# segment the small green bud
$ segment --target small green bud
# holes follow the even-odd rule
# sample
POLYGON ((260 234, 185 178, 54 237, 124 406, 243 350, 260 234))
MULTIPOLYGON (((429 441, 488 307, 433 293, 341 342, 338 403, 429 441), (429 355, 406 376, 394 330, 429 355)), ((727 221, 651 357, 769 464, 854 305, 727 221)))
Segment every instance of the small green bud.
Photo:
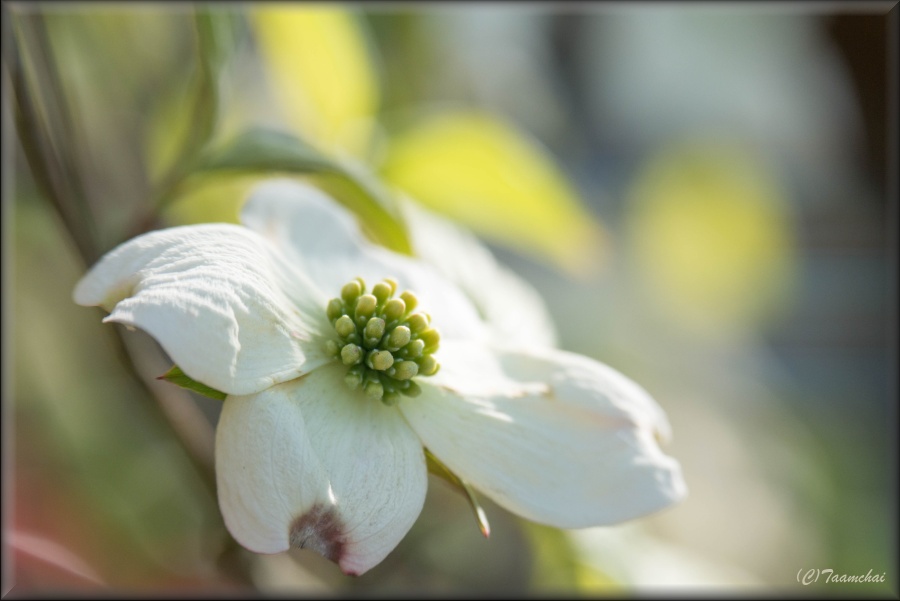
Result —
POLYGON ((356 365, 362 360, 362 349, 358 346, 354 344, 346 344, 341 350, 341 354, 342 362, 346 365, 356 365))
POLYGON ((356 309, 357 320, 364 317, 366 321, 373 315, 376 309, 377 303, 376 297, 370 294, 361 295, 357 300, 356 309))
POLYGON ((405 291, 399 296, 404 302, 408 311, 410 312, 414 310, 418 305, 418 300, 416 296, 413 292, 409 291, 405 291))
POLYGON ((340 350, 340 346, 333 340, 330 339, 325 342, 325 352, 327 356, 335 357, 339 354, 340 350))
POLYGON ((392 350, 397 350, 409 343, 411 338, 411 333, 409 328, 405 326, 396 326, 391 333, 387 341, 387 347, 392 350))
POLYGON ((383 312, 385 319, 389 321, 399 320, 402 317, 406 310, 406 306, 403 300, 399 299, 390 299, 385 305, 383 312))
POLYGON ((398 287, 398 283, 396 279, 392 277, 386 277, 383 281, 388 284, 391 288, 391 297, 396 293, 398 287))
POLYGON ((339 336, 344 338, 356 332, 356 326, 350 317, 346 315, 342 315, 335 323, 334 327, 339 336))
POLYGON ((438 331, 434 329, 429 329, 419 334, 419 339, 423 341, 425 345, 424 352, 429 353, 437 349, 440 341, 440 335, 438 331))
POLYGON ((403 390, 403 394, 410 397, 418 397, 421 393, 421 389, 415 381, 410 380, 407 387, 403 390))
POLYGON ((429 324, 426 316, 422 313, 417 313, 410 316, 407 321, 407 324, 410 330, 414 333, 418 333, 427 329, 429 324))
POLYGON ((355 369, 352 369, 345 375, 344 380, 345 384, 352 390, 355 390, 360 387, 363 381, 363 377, 361 373, 355 369))
POLYGON ((385 329, 385 322, 382 318, 373 317, 368 322, 365 328, 365 335, 367 339, 379 339, 383 336, 385 329))
POLYGON ((422 340, 417 339, 409 342, 406 346, 406 353, 409 358, 418 358, 423 354, 424 350, 425 344, 422 340))
POLYGON ((385 392, 381 399, 382 403, 383 403, 387 406, 395 406, 401 400, 401 396, 396 392, 385 392))
POLYGON ((382 384, 378 381, 369 381, 365 386, 365 393, 370 397, 377 400, 382 398, 384 394, 384 389, 382 384))
POLYGON ((364 292, 357 280, 353 280, 344 285, 341 292, 342 299, 349 305, 350 305, 364 292))
POLYGON ((343 304, 340 299, 335 298, 330 300, 327 306, 326 311, 327 316, 329 321, 333 321, 338 318, 343 314, 344 310, 343 304))
POLYGON ((419 368, 419 374, 426 376, 434 375, 439 370, 439 365, 432 355, 427 355, 420 361, 419 368))
POLYGON ((400 361, 396 366, 396 370, 393 377, 398 380, 409 380, 418 374, 419 367, 414 361, 400 361))
POLYGON ((367 363, 370 368, 380 371, 386 370, 392 366, 394 362, 394 359, 392 355, 389 351, 373 351, 368 356, 367 363))
POLYGON ((384 282, 380 282, 373 287, 372 293, 376 298, 378 300, 378 304, 383 304, 391 296, 392 292, 390 284, 384 282))

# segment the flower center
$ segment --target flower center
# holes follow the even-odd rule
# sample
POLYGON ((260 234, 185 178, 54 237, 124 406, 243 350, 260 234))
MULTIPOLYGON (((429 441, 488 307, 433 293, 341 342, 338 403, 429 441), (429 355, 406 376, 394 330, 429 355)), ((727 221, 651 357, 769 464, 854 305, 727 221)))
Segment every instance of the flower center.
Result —
POLYGON ((414 312, 418 304, 416 296, 410 291, 404 291, 396 299, 397 281, 390 277, 374 285, 370 293, 366 293, 365 283, 362 278, 356 278, 343 286, 340 298, 331 299, 325 309, 337 337, 326 342, 326 350, 330 355, 339 358, 349 369, 344 381, 351 390, 362 389, 367 395, 388 405, 394 405, 401 399, 400 395, 416 396, 422 391, 412 378, 416 376, 430 376, 438 371, 439 365, 433 356, 439 346, 440 337, 438 331, 430 327, 431 316, 423 312, 414 312))

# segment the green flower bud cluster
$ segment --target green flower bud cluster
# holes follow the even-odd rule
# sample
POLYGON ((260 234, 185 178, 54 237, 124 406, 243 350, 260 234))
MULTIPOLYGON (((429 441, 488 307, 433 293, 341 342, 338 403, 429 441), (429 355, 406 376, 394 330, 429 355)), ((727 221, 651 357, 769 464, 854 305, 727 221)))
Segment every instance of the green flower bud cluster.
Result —
POLYGON ((329 300, 326 311, 337 337, 326 342, 326 351, 349 368, 345 382, 351 390, 362 389, 368 396, 394 406, 400 399, 400 394, 415 397, 422 391, 412 378, 416 376, 429 376, 438 372, 439 366, 433 355, 439 347, 440 337, 438 331, 430 327, 431 317, 425 312, 415 312, 419 301, 411 291, 404 291, 396 299, 397 281, 390 277, 374 285, 370 293, 366 293, 366 286, 362 278, 356 278, 343 286, 340 297, 329 300))

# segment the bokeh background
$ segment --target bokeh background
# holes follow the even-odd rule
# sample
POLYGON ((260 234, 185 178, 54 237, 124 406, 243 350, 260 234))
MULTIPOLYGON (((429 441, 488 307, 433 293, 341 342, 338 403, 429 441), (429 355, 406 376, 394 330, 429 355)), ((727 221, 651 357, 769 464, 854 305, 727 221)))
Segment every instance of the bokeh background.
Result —
POLYGON ((884 584, 810 584, 840 594, 897 594, 896 227, 895 133, 888 93, 896 83, 897 8, 886 2, 863 5, 686 4, 478 5, 274 5, 265 10, 237 5, 4 3, 4 250, 4 594, 103 589, 148 593, 370 593, 606 594, 695 590, 809 592, 796 579, 800 570, 831 568, 840 574, 884 574, 884 584), (691 496, 675 508, 622 526, 565 532, 528 523, 485 501, 493 536, 483 539, 462 496, 433 479, 424 512, 408 536, 380 566, 356 579, 309 551, 259 557, 239 548, 223 528, 210 469, 218 402, 155 380, 170 364, 148 336, 101 325, 102 311, 75 306, 70 296, 77 279, 100 254, 140 232, 173 224, 233 220, 248 187, 259 178, 285 173, 311 179, 364 216, 376 240, 398 247, 397 223, 366 210, 396 189, 478 233, 501 261, 540 291, 559 330, 559 346, 608 362, 647 388, 671 417, 675 440, 665 449, 682 462, 691 496))

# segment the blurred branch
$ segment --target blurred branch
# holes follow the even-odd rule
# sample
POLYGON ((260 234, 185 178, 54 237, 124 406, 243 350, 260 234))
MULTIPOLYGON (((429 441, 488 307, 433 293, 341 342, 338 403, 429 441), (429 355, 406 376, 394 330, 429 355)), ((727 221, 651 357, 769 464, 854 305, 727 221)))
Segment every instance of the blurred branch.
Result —
POLYGON ((131 366, 147 393, 156 400, 161 411, 185 446, 189 456, 210 493, 215 497, 214 458, 214 429, 188 392, 168 382, 157 380, 157 376, 166 371, 171 364, 164 360, 160 348, 148 337, 140 337, 127 332, 124 327, 116 326, 117 345, 124 364, 131 366))
MULTIPOLYGON (((157 376, 165 372, 171 364, 163 361, 160 347, 148 337, 137 337, 129 334, 124 326, 115 323, 110 335, 115 350, 125 371, 145 393, 142 397, 152 401, 148 405, 161 416, 185 450, 187 456, 204 487, 212 499, 217 499, 217 489, 214 458, 215 434, 213 427, 188 392, 169 382, 158 380, 157 376)), ((218 551, 217 564, 221 572, 240 584, 253 585, 251 564, 247 553, 229 533, 224 540, 224 546, 218 551)), ((218 515, 220 524, 223 529, 225 524, 218 515)))
MULTIPOLYGON (((163 418, 185 450, 186 454, 211 498, 217 499, 217 488, 214 457, 215 435, 214 429, 188 392, 171 383, 159 380, 157 376, 165 372, 172 363, 164 361, 160 347, 148 337, 137 337, 129 334, 124 326, 114 324, 112 339, 116 351, 125 370, 146 393, 145 398, 155 400, 151 405, 163 418)), ((222 573, 242 584, 253 585, 251 563, 247 553, 229 533, 225 538, 223 547, 218 551, 217 564, 222 573)), ((224 523, 218 515, 220 524, 224 529, 224 523)))

